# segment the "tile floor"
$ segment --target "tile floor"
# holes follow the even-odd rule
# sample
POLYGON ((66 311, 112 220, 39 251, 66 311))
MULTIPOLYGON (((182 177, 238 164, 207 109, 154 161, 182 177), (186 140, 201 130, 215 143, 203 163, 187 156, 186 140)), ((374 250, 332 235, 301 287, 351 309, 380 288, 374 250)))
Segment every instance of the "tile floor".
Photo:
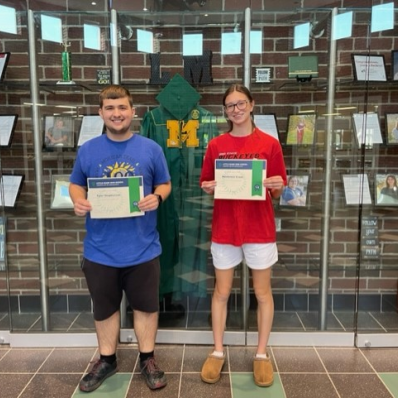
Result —
POLYGON ((99 389, 89 394, 78 391, 77 387, 80 379, 87 369, 90 362, 98 356, 96 347, 78 348, 41 348, 23 349, 0 346, 0 398, 74 398, 83 397, 98 398, 102 397, 121 398, 257 398, 385 398, 398 397, 398 349, 375 349, 300 347, 270 347, 275 373, 275 382, 270 388, 259 388, 253 383, 251 369, 255 347, 227 346, 227 358, 220 381, 212 386, 201 382, 199 373, 203 361, 210 350, 210 346, 174 345, 157 345, 156 356, 159 364, 166 372, 169 384, 162 390, 150 391, 137 370, 137 349, 135 345, 122 344, 118 350, 119 372, 105 381, 99 389))

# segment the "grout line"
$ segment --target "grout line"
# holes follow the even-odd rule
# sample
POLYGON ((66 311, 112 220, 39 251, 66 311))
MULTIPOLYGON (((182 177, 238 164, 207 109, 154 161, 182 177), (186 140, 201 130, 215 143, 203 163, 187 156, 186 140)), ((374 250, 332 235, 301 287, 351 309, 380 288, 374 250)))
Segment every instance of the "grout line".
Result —
POLYGON ((330 375, 326 366, 320 355, 318 350, 317 347, 314 347, 315 352, 319 359, 322 365, 325 370, 326 374, 334 389, 335 390, 338 397, 341 398, 341 395, 340 395, 338 390, 330 375))

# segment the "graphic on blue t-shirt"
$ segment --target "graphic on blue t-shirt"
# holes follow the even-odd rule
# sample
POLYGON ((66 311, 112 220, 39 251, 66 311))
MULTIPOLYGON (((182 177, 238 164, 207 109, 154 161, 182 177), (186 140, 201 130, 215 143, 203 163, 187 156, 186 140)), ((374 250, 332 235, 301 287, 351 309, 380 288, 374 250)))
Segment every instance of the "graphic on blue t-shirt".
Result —
MULTIPOLYGON (((134 166, 127 162, 122 161, 124 162, 116 162, 103 168, 102 175, 104 177, 125 177, 138 175, 136 173, 137 168, 139 165, 137 162, 134 166)), ((100 167, 102 168, 103 166, 101 163, 100 167)))

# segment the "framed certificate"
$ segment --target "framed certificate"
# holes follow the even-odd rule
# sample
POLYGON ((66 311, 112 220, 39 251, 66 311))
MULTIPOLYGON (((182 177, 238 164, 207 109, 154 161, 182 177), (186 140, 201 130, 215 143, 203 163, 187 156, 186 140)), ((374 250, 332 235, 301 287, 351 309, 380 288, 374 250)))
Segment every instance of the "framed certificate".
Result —
POLYGON ((398 113, 394 113, 392 114, 386 114, 385 117, 386 140, 387 145, 397 145, 398 143, 398 113))
POLYGON ((74 148, 74 142, 73 118, 69 116, 44 116, 44 137, 43 142, 44 148, 74 148))
POLYGON ((280 205, 282 206, 301 207, 305 207, 307 204, 307 195, 308 191, 309 175, 287 175, 287 184, 284 188, 281 195, 280 200, 280 205))
POLYGON ((342 176, 345 194, 346 204, 349 205, 372 204, 369 186, 368 178, 367 174, 347 174, 342 176))
POLYGON ((359 81, 387 81, 387 77, 386 72, 384 56, 382 55, 355 54, 354 54, 352 54, 353 67, 354 75, 354 80, 359 81))
POLYGON ((353 119, 355 134, 357 138, 358 145, 364 145, 369 148, 373 146, 373 144, 383 144, 383 140, 381 132, 379 119, 378 114, 374 113, 353 113, 353 119))
POLYGON ((277 139, 279 142, 279 132, 276 119, 276 115, 274 114, 266 114, 262 115, 254 115, 254 122, 256 125, 261 131, 270 135, 277 139))
POLYGON ((375 174, 375 202, 377 206, 398 206, 398 183, 397 185, 398 178, 398 173, 387 173, 383 174, 375 174))
POLYGON ((17 199, 20 193, 23 181, 25 176, 23 175, 11 175, 3 174, 1 179, 0 186, 0 205, 7 207, 11 207, 11 208, 15 207, 17 199))
POLYGON ((244 160, 236 159, 215 159, 215 179, 217 183, 214 194, 214 199, 226 199, 235 200, 239 199, 248 200, 266 200, 266 190, 263 185, 263 181, 266 176, 267 161, 263 159, 244 160))
POLYGON ((2 82, 4 78, 6 70, 9 60, 10 56, 10 52, 0 52, 0 82, 2 82))
POLYGON ((69 186, 70 184, 69 179, 69 175, 52 175, 51 183, 52 187, 51 192, 52 192, 51 203, 51 209, 72 209, 74 206, 69 194, 69 186))
POLYGON ((14 133, 18 118, 18 114, 14 114, 10 115, 0 115, 0 146, 3 147, 9 147, 11 144, 12 138, 14 133))
POLYGON ((86 115, 82 117, 82 122, 80 128, 78 141, 77 145, 78 147, 82 145, 87 141, 102 134, 104 129, 104 123, 102 118, 98 115, 86 115))
POLYGON ((316 120, 316 113, 309 113, 307 114, 293 114, 288 116, 288 122, 286 144, 289 145, 311 145, 314 143, 316 120))
POLYGON ((91 218, 122 218, 140 216, 146 214, 139 209, 137 203, 144 197, 143 184, 143 180, 142 176, 132 176, 129 177, 95 178, 88 178, 88 191, 87 198, 90 202, 92 207, 90 214, 91 218))

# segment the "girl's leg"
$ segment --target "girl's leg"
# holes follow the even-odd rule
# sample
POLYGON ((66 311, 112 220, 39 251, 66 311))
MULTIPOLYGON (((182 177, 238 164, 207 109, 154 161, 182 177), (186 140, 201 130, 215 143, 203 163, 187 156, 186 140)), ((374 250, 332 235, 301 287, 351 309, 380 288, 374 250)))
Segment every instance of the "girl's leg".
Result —
POLYGON ((257 354, 265 354, 272 326, 274 313, 274 305, 271 284, 271 267, 264 270, 252 270, 253 286, 258 305, 257 310, 258 336, 258 341, 257 354))
POLYGON ((232 287, 234 271, 234 268, 226 270, 221 270, 215 269, 215 277, 216 279, 214 292, 212 298, 212 304, 211 308, 212 314, 212 326, 215 349, 217 351, 223 351, 223 338, 225 329, 227 314, 227 305, 232 287))

